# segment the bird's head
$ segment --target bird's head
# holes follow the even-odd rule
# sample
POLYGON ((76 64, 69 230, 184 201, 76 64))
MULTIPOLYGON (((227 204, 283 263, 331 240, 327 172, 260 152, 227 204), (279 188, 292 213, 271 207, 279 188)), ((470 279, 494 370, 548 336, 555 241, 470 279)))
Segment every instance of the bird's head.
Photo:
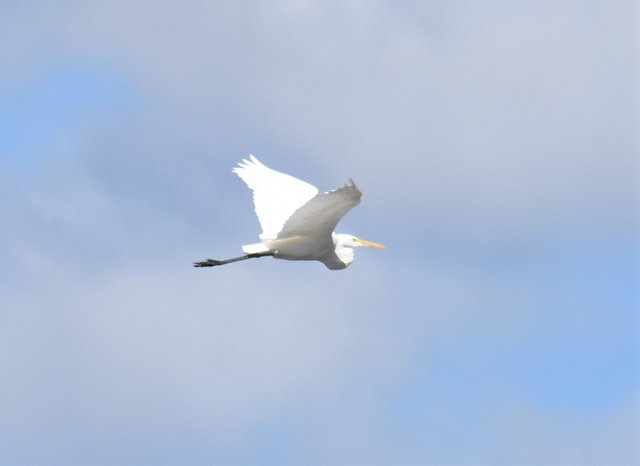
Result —
POLYGON ((333 238, 335 246, 335 252, 338 257, 345 265, 345 267, 351 264, 354 259, 354 253, 352 249, 365 246, 379 248, 385 248, 385 246, 381 244, 361 239, 349 234, 333 234, 333 238))

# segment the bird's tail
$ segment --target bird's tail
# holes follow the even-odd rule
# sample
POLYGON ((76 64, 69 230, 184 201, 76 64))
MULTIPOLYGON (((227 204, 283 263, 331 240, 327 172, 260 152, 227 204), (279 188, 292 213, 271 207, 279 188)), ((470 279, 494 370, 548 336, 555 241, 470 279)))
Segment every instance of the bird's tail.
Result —
POLYGON ((267 252, 269 251, 269 249, 265 244, 261 243, 256 243, 254 244, 244 245, 242 246, 242 250, 247 254, 253 254, 267 252))

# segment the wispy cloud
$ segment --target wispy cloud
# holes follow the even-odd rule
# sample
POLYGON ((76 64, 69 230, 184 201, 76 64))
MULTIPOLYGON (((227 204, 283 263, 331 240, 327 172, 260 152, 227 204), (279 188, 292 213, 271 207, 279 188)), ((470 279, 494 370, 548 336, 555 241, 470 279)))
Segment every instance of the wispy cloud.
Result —
POLYGON ((0 117, 7 136, 0 142, 1 288, 0 334, 0 463, 237 463, 274 462, 468 464, 632 464, 635 459, 637 392, 634 317, 633 2, 407 3, 354 1, 343 5, 321 2, 145 4, 139 3, 4 5, 0 21, 0 117), (390 246, 383 252, 358 251, 355 265, 343 273, 328 273, 322 265, 264 260, 208 271, 191 269, 191 261, 235 252, 259 233, 248 191, 229 169, 251 151, 272 166, 330 190, 352 176, 364 190, 363 202, 339 227, 390 246))

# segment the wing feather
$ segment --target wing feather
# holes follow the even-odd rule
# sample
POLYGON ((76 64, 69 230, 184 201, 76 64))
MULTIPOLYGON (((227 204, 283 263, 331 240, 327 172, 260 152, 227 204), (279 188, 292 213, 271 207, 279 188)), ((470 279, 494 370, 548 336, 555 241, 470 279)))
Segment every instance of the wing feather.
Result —
POLYGON ((269 168, 260 162, 251 154, 248 159, 244 159, 233 170, 247 185, 253 192, 255 211, 263 231, 259 236, 261 240, 273 239, 277 238, 288 219, 301 207, 318 194, 318 189, 312 185, 294 177, 269 168))
POLYGON ((350 210, 359 203, 362 194, 351 178, 345 185, 332 191, 317 194, 305 204, 294 212, 292 216, 287 220, 278 237, 282 238, 299 235, 312 237, 320 239, 330 237, 341 218, 350 210))

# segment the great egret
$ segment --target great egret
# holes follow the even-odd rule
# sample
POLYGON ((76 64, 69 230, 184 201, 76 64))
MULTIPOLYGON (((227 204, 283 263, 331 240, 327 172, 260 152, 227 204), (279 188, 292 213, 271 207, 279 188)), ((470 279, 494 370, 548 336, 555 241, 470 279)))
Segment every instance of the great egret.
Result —
POLYGON ((343 186, 332 191, 320 193, 314 186, 291 176, 268 168, 251 154, 248 159, 244 159, 233 170, 248 186, 252 190, 256 213, 263 230, 259 237, 263 242, 241 246, 246 255, 223 260, 209 259, 194 263, 194 267, 212 267, 248 259, 269 256, 279 259, 294 260, 318 260, 333 270, 344 269, 354 261, 354 248, 364 246, 384 248, 381 244, 364 240, 348 234, 336 234, 333 230, 341 218, 352 208, 360 202, 361 192, 351 179, 343 186))

